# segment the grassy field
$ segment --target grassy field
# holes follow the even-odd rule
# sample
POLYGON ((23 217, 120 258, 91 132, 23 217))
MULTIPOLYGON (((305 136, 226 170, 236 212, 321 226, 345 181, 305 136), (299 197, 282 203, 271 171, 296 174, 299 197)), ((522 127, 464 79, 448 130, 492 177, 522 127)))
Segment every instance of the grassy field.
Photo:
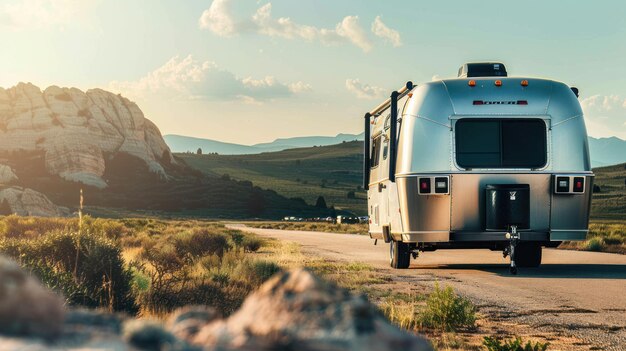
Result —
MULTIPOLYGON (((303 148, 253 155, 239 155, 235 156, 182 154, 176 154, 191 166, 207 174, 220 175, 228 174, 232 178, 239 180, 247 180, 264 189, 271 189, 288 198, 298 197, 303 199, 309 204, 314 204, 318 196, 324 196, 328 205, 333 205, 337 208, 351 211, 358 215, 366 215, 366 192, 361 190, 362 176, 362 142, 349 142, 341 144, 321 147, 303 148), (349 191, 354 191, 354 198, 348 198, 349 191)), ((596 176, 594 182, 600 189, 594 193, 592 204, 592 218, 596 220, 619 220, 626 221, 626 164, 621 164, 593 169, 596 176)))
POLYGON ((592 211, 591 215, 593 219, 598 219, 621 220, 626 226, 626 164, 620 164, 618 165, 609 166, 594 169, 595 176, 594 183, 597 188, 593 195, 592 207, 592 211))
POLYGON ((211 155, 175 154, 192 167, 201 171, 206 174, 220 176, 226 175, 233 179, 250 181, 256 186, 266 189, 271 189, 288 198, 303 198, 309 205, 314 205, 318 196, 323 196, 328 206, 350 211, 358 215, 366 215, 366 193, 361 190, 362 176, 362 142, 348 142, 330 146, 292 149, 283 151, 250 155, 211 155), (348 196, 348 192, 353 192, 354 198, 348 196))
POLYGON ((101 308, 111 311, 120 311, 139 316, 163 316, 181 306, 202 304, 214 306, 222 315, 228 315, 239 307, 247 295, 280 269, 276 263, 264 260, 256 253, 265 242, 253 235, 227 229, 215 222, 189 220, 131 219, 110 220, 85 217, 81 223, 77 218, 66 219, 7 216, 0 219, 0 253, 11 257, 38 277, 47 287, 60 293, 69 305, 101 308))

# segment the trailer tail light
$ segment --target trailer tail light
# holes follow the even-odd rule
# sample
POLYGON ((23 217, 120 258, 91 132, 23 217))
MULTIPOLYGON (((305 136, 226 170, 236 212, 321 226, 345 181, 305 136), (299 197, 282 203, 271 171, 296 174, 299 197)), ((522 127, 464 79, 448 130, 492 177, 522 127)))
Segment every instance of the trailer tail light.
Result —
POLYGON ((472 87, 476 86, 476 81, 474 80, 470 80, 468 83, 469 86, 472 87))
POLYGON ((584 186, 585 178, 583 177, 574 177, 573 184, 573 192, 578 193, 583 193, 584 191, 584 186))
POLYGON ((437 177, 419 177, 418 184, 418 193, 421 195, 446 195, 450 193, 450 176, 439 176, 437 177))
POLYGON ((525 87, 528 86, 529 83, 528 80, 522 80, 521 82, 521 86, 525 87))
POLYGON ((496 80, 494 84, 496 84, 494 85, 498 87, 502 86, 502 81, 500 80, 496 80))
POLYGON ((431 178, 419 178, 419 193, 422 194, 430 194, 431 192, 431 178))
POLYGON ((554 178, 554 190, 555 194, 581 194, 585 192, 585 177, 578 176, 560 175, 556 175, 554 178))

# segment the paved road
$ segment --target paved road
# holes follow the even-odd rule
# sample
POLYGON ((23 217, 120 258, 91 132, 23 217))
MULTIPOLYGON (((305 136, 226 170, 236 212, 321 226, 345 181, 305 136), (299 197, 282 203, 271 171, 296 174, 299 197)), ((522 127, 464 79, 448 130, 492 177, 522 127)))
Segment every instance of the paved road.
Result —
MULTIPOLYGON (((548 249, 544 249, 542 266, 538 268, 520 268, 518 276, 510 276, 508 269, 508 260, 504 259, 501 253, 487 250, 445 250, 421 253, 417 260, 413 260, 410 269, 396 271, 398 275, 414 278, 429 276, 435 279, 416 279, 416 281, 441 281, 451 285, 459 292, 469 297, 485 309, 500 315, 503 319, 510 318, 538 329, 544 329, 575 336, 586 342, 579 349, 587 349, 626 350, 626 255, 548 249)), ((380 240, 376 247, 368 236, 312 232, 257 229, 235 224, 229 227, 246 230, 260 235, 301 243, 304 252, 338 260, 366 262, 377 268, 389 269, 388 246, 380 240)))

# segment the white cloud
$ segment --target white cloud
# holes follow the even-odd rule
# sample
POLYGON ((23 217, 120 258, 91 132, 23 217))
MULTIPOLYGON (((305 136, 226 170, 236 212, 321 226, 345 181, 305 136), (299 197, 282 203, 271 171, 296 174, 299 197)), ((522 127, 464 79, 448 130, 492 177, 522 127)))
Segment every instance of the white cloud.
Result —
POLYGON ((203 12, 199 21, 200 28, 206 28, 219 35, 227 37, 236 33, 236 25, 231 12, 229 0, 214 0, 209 8, 203 12))
POLYGON ((360 25, 357 16, 347 16, 332 29, 318 27, 297 23, 287 17, 272 18, 272 4, 268 3, 260 7, 250 18, 236 19, 230 8, 231 0, 214 0, 209 8, 202 13, 199 22, 200 28, 209 30, 218 36, 229 37, 237 34, 254 33, 262 35, 287 39, 300 39, 308 41, 318 41, 326 45, 331 45, 345 43, 351 43, 365 51, 370 51, 373 46, 365 31, 360 25))
POLYGON ((596 137, 604 137, 617 136, 626 140, 626 99, 616 95, 595 95, 581 100, 581 105, 585 114, 586 123, 589 134, 596 137))
POLYGON ((384 96, 385 90, 382 88, 361 83, 359 79, 347 79, 345 83, 346 89, 351 92, 355 94, 358 98, 365 99, 371 99, 380 98, 384 96))
POLYGON ((343 19, 341 23, 337 25, 336 29, 336 33, 340 36, 348 40, 366 52, 370 51, 372 49, 372 45, 364 30, 361 27, 358 22, 358 16, 348 16, 343 19))
POLYGON ((399 32, 390 28, 384 24, 380 16, 377 16, 372 24, 371 31, 377 36, 381 38, 385 39, 391 43, 393 47, 398 47, 402 46, 401 36, 399 32))
POLYGON ((299 82, 289 84, 288 86, 290 91, 295 94, 311 91, 313 87, 309 84, 305 83, 301 81, 297 81, 299 82))
POLYGON ((262 79, 255 79, 251 77, 239 78, 229 71, 221 69, 213 62, 196 60, 190 55, 182 59, 177 56, 172 58, 163 65, 136 81, 114 81, 109 84, 110 89, 132 98, 145 98, 149 96, 157 96, 163 98, 203 99, 216 100, 230 100, 241 98, 248 103, 287 97, 312 88, 304 82, 297 82, 286 84, 280 82, 272 76, 268 76, 262 79))
POLYGON ((0 5, 0 27, 7 27, 12 30, 29 30, 54 27, 62 29, 71 26, 88 22, 87 17, 94 12, 95 6, 100 0, 3 0, 3 4, 0 5))

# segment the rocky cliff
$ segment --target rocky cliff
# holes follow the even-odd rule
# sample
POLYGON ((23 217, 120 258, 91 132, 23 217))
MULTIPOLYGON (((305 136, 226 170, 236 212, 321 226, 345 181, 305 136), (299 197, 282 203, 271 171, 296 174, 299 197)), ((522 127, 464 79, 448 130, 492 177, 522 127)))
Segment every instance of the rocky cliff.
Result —
MULTIPOLYGON (((163 164, 173 162, 172 156, 157 127, 145 117, 137 105, 125 98, 100 89, 94 89, 84 92, 75 88, 60 88, 56 86, 49 87, 43 91, 31 84, 21 83, 9 89, 0 88, 0 154, 6 158, 13 154, 28 152, 38 152, 43 155, 46 171, 51 175, 57 175, 68 181, 78 182, 102 189, 108 186, 103 177, 105 170, 105 160, 121 153, 125 153, 136 157, 145 162, 149 170, 163 177, 167 177, 163 164)), ((0 177, 4 182, 14 179, 15 174, 4 165, 0 156, 0 177)))

